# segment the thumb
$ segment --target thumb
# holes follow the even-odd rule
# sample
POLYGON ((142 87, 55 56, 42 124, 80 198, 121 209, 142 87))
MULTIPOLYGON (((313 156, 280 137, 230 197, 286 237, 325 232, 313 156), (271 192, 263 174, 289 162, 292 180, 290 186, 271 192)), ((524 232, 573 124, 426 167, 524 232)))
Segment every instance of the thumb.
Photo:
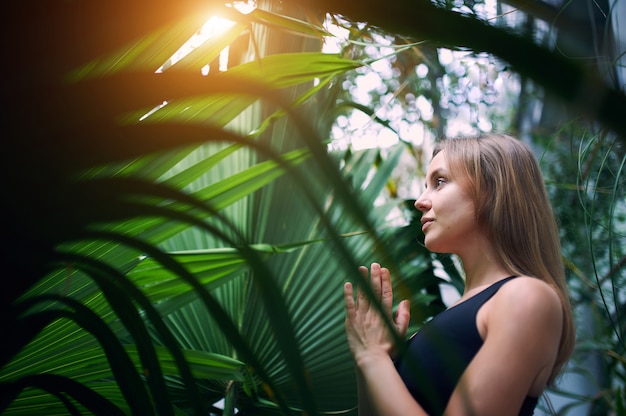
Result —
POLYGON ((398 306, 396 313, 395 324, 399 334, 403 339, 405 337, 407 332, 410 320, 410 304, 409 300, 403 300, 398 306))

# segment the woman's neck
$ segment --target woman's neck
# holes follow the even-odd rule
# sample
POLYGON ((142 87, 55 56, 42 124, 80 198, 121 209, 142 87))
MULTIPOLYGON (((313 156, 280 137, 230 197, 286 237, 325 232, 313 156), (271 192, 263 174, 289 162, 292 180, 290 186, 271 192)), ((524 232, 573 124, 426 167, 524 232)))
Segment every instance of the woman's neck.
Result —
POLYGON ((477 241, 477 244, 468 245, 468 248, 462 253, 457 253, 462 263, 465 274, 465 293, 482 286, 492 284, 510 275, 507 270, 495 256, 495 251, 492 246, 485 241, 477 241))

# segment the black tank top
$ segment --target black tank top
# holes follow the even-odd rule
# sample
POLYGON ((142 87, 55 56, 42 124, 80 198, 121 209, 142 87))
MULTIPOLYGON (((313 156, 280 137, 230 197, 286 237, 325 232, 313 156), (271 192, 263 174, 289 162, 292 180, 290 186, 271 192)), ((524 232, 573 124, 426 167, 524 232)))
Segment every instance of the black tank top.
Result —
MULTIPOLYGON (((429 415, 433 416, 442 414, 463 372, 483 344, 475 322, 478 311, 499 289, 502 285, 517 276, 512 276, 495 283, 468 299, 449 308, 435 317, 421 328, 409 341, 404 355, 396 361, 396 367, 408 390, 429 415)), ((525 399, 519 414, 525 416, 532 415, 538 399, 530 396, 525 399)))

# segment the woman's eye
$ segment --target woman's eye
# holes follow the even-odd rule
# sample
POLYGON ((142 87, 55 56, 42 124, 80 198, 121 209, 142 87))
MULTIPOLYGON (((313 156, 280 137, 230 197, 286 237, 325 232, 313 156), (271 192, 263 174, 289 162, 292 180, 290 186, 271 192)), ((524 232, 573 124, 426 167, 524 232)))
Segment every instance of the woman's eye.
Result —
POLYGON ((438 188, 439 187, 445 183, 445 180, 442 178, 437 178, 435 182, 435 186, 438 188))

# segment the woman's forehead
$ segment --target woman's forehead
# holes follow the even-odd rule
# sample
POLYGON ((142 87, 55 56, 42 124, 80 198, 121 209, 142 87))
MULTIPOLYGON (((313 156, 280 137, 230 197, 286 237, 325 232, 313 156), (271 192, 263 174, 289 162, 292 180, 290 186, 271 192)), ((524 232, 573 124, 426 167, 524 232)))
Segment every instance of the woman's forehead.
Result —
POLYGON ((438 153, 431 159, 431 161, 429 165, 427 174, 429 174, 437 170, 444 170, 448 171, 448 163, 443 151, 442 151, 438 153))

